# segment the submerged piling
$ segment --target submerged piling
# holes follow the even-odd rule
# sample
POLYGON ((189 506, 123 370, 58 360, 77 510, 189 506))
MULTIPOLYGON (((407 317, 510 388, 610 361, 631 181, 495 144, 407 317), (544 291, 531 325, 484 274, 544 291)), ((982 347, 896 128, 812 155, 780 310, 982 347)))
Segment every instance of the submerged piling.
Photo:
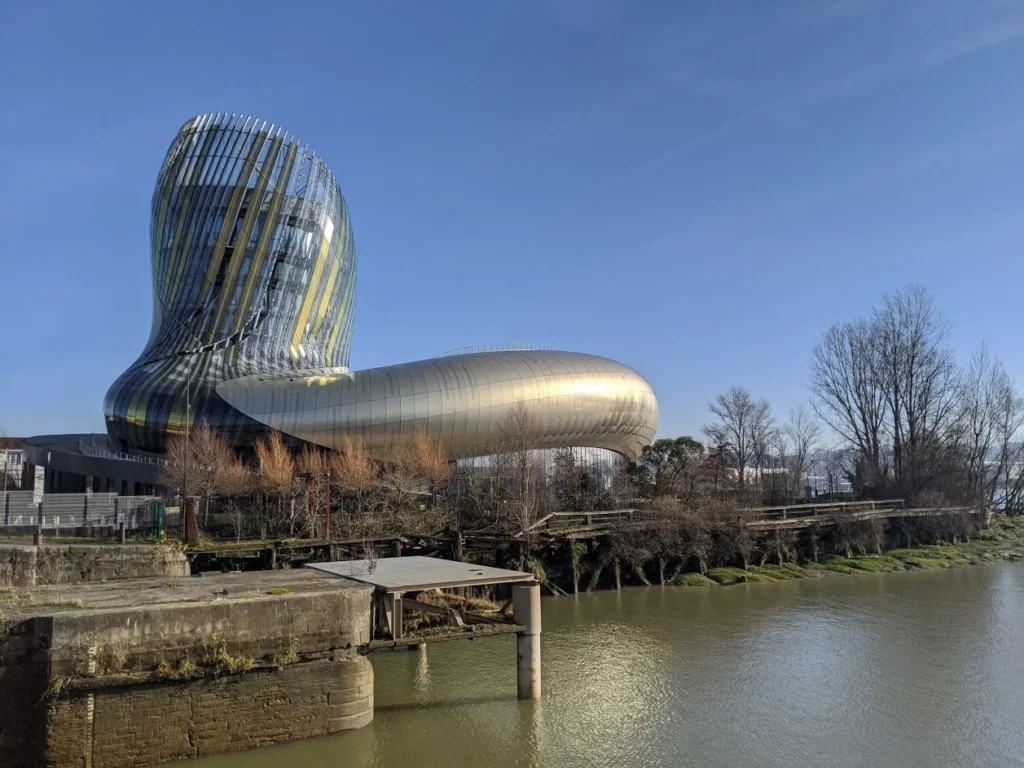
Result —
POLYGON ((517 665, 518 699, 540 699, 542 686, 540 641, 541 629, 541 600, 539 583, 512 586, 513 618, 516 624, 524 626, 525 630, 517 635, 517 665))

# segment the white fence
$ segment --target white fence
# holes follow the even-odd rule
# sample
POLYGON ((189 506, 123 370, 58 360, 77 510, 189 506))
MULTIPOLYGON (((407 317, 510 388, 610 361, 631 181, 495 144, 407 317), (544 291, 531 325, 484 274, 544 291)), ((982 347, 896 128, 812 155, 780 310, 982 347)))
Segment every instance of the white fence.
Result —
POLYGON ((40 504, 34 502, 33 490, 23 491, 9 491, 0 497, 0 526, 24 527, 29 526, 51 529, 85 527, 118 526, 122 521, 129 530, 152 528, 155 523, 153 502, 167 500, 153 496, 120 496, 115 493, 67 493, 42 495, 40 504))

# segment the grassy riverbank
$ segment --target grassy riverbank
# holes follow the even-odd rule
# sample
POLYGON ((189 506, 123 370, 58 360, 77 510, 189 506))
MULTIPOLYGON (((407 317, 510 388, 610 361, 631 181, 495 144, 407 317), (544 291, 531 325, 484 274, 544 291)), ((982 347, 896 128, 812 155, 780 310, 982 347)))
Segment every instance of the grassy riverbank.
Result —
POLYGON ((674 582, 681 586, 727 586, 742 583, 770 582, 838 575, 852 575, 913 570, 929 570, 1024 558, 1024 518, 997 516, 991 526, 967 543, 928 545, 911 548, 889 550, 879 555, 866 554, 847 558, 839 555, 822 556, 817 562, 754 565, 746 570, 732 567, 711 568, 706 575, 695 573, 682 574, 674 582))

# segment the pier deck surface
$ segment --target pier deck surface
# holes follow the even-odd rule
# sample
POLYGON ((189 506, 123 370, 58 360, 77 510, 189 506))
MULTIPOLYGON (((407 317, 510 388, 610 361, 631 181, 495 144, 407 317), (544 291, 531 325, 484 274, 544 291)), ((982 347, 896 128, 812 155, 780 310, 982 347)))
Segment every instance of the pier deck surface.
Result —
POLYGON ((341 561, 322 563, 310 563, 305 567, 374 586, 381 592, 394 593, 412 592, 438 588, 448 588, 533 581, 535 577, 529 573, 423 556, 409 556, 364 560, 341 561))
POLYGON ((365 586, 310 570, 296 570, 211 574, 198 577, 165 577, 89 583, 67 583, 0 590, 0 612, 7 618, 23 617, 69 611, 86 611, 181 604, 213 604, 255 599, 273 599, 278 596, 324 593, 355 588, 365 590, 365 586))

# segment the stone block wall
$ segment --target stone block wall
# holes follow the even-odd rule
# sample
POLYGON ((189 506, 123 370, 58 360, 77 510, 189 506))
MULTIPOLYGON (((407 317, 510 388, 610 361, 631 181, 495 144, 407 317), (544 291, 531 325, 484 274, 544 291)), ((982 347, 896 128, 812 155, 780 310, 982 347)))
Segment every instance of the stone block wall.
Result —
POLYGON ((242 750, 287 741, 321 736, 367 725, 373 718, 373 666, 367 659, 358 655, 333 661, 298 662, 275 670, 256 670, 224 677, 107 689, 91 693, 83 689, 59 698, 52 707, 47 725, 45 765, 103 768, 150 765, 171 760, 242 750))
POLYGON ((373 668, 358 650, 369 642, 371 588, 301 569, 297 572, 255 573, 163 581, 154 579, 92 588, 92 594, 123 593, 120 605, 42 611, 35 615, 0 617, 0 766, 133 766, 237 750, 362 727, 373 718, 373 668))
POLYGON ((48 545, 41 547, 13 545, 0 547, 0 588, 25 587, 52 584, 70 584, 129 579, 188 576, 190 572, 188 561, 183 551, 169 546, 125 545, 48 545))

